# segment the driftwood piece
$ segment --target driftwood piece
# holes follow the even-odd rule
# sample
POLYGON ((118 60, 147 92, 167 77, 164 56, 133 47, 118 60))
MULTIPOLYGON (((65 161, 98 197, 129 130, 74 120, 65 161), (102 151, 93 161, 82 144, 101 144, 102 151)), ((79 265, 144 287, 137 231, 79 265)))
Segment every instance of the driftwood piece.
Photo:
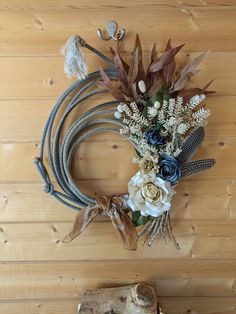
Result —
POLYGON ((157 299, 156 294, 154 288, 144 284, 136 284, 122 287, 114 288, 109 288, 93 290, 87 290, 84 295, 81 303, 78 308, 80 314, 135 314, 155 314, 159 313, 157 299))

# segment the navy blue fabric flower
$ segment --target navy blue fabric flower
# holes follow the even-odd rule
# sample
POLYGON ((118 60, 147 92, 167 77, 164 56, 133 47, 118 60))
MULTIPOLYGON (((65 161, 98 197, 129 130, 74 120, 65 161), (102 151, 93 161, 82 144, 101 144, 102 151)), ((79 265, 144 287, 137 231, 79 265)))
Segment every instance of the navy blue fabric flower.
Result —
POLYGON ((166 144, 166 138, 159 133, 155 130, 149 130, 145 135, 145 137, 148 143, 152 145, 162 145, 166 144))
POLYGON ((166 181, 170 182, 173 185, 175 185, 179 180, 181 176, 181 165, 180 161, 175 158, 171 156, 166 155, 161 157, 160 158, 158 163, 159 165, 159 173, 156 175, 166 181))

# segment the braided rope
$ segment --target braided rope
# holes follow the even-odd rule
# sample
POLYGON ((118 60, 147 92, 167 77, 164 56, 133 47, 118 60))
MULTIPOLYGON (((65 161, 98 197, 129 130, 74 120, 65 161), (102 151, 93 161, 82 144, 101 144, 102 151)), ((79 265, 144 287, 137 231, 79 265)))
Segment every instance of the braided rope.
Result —
MULTIPOLYGON (((45 125, 41 140, 39 156, 35 158, 35 164, 44 184, 44 191, 55 197, 60 202, 73 209, 78 210, 85 206, 95 204, 95 199, 82 192, 73 180, 71 172, 71 165, 74 154, 80 144, 91 136, 104 132, 114 132, 120 134, 120 128, 124 126, 122 122, 114 118, 115 107, 120 101, 112 101, 99 104, 88 110, 73 122, 63 135, 65 123, 70 115, 75 110, 86 100, 98 95, 106 93, 106 90, 97 88, 96 80, 101 79, 100 72, 97 71, 90 74, 84 79, 77 81, 73 84, 63 93, 54 106, 45 125), (44 163, 47 158, 52 175, 55 180, 62 191, 55 190, 52 180, 44 163), (66 103, 66 107, 59 118, 59 111, 66 103), (113 126, 100 127, 100 125, 105 123, 113 126)), ((113 65, 112 61, 94 48, 83 42, 83 46, 89 49, 107 62, 113 65)), ((110 79, 116 80, 116 73, 113 66, 104 70, 110 79)), ((131 142, 134 147, 136 145, 131 142)))

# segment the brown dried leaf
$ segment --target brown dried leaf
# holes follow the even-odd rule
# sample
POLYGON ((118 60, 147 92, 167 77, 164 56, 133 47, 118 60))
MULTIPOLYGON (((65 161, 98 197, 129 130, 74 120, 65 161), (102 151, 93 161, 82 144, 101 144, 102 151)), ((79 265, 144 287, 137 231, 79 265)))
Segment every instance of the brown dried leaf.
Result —
MULTIPOLYGON (((203 92, 205 93, 205 92, 208 88, 214 81, 214 80, 213 78, 210 82, 205 85, 202 89, 203 92)), ((215 93, 215 91, 208 91, 207 93, 209 94, 210 93, 215 93)))
POLYGON ((138 68, 139 60, 138 62, 139 54, 139 48, 137 47, 133 53, 133 57, 132 64, 130 66, 128 74, 128 78, 129 86, 131 87, 132 85, 135 81, 137 77, 138 72, 138 68))
POLYGON ((135 81, 130 87, 133 97, 133 98, 137 104, 138 103, 140 102, 140 97, 137 92, 136 85, 135 81))
POLYGON ((112 82, 107 75, 100 66, 100 71, 103 82, 99 81, 98 84, 99 85, 106 88, 111 94, 114 98, 120 101, 125 101, 125 99, 124 95, 120 92, 118 88, 113 85, 112 82))
POLYGON ((182 45, 168 50, 163 53, 160 58, 160 60, 151 64, 150 69, 151 72, 157 72, 163 69, 163 67, 170 63, 173 58, 180 50, 184 45, 182 45))
POLYGON ((145 80, 145 72, 142 59, 142 47, 140 39, 138 34, 136 34, 135 50, 137 47, 138 49, 138 69, 137 78, 138 82, 140 80, 145 80))
MULTIPOLYGON (((118 53, 122 63, 124 69, 127 74, 128 74, 129 68, 129 66, 126 62, 121 56, 120 53, 120 49, 119 44, 118 42, 117 49, 118 53)), ((114 57, 115 52, 111 46, 110 48, 111 52, 114 57)))
MULTIPOLYGON (((165 66, 163 68, 163 76, 164 80, 167 84, 172 82, 172 79, 175 72, 176 64, 174 56, 169 63, 165 66)), ((171 39, 169 39, 167 43, 166 50, 167 51, 171 49, 172 49, 171 43, 171 39)))
POLYGON ((198 72, 197 67, 207 56, 209 54, 209 50, 208 52, 202 54, 197 57, 191 62, 186 65, 182 70, 179 77, 175 83, 173 87, 172 91, 176 91, 181 89, 184 88, 190 77, 194 75, 198 72))
POLYGON ((148 91, 148 97, 152 97, 154 95, 158 92, 160 91, 161 87, 162 87, 164 82, 162 82, 164 81, 160 78, 156 80, 148 91))
POLYGON ((128 83, 128 77, 123 65, 122 61, 119 54, 118 50, 116 51, 115 51, 112 49, 111 49, 113 56, 116 69, 118 79, 119 79, 123 86, 127 89, 128 83))
POLYGON ((151 65, 151 64, 156 62, 158 60, 156 47, 156 43, 154 43, 151 54, 151 62, 150 67, 151 65))
POLYGON ((177 92, 176 96, 183 97, 184 103, 186 103, 194 96, 200 94, 204 94, 206 95, 214 93, 216 92, 212 91, 206 91, 206 90, 213 81, 212 79, 206 86, 202 88, 197 88, 183 89, 177 92))
POLYGON ((152 63, 157 62, 158 59, 157 56, 156 43, 154 43, 151 54, 151 59, 148 69, 146 77, 146 82, 147 90, 149 90, 152 86, 154 82, 157 78, 159 74, 155 72, 150 72, 150 67, 152 63))

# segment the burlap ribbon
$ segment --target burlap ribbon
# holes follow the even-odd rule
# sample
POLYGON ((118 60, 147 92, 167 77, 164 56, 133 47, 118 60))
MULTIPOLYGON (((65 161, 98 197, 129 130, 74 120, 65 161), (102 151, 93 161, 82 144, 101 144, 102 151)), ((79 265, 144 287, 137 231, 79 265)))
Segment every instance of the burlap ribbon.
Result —
POLYGON ((127 205, 125 196, 114 196, 106 197, 108 196, 103 196, 96 199, 96 204, 92 206, 88 206, 80 210, 76 217, 72 231, 64 238, 63 243, 67 243, 70 242, 82 232, 83 232, 90 223, 97 215, 101 214, 105 214, 110 217, 113 226, 117 232, 120 236, 126 249, 133 250, 137 250, 137 242, 138 238, 137 233, 132 221, 127 212, 128 207, 127 205))

